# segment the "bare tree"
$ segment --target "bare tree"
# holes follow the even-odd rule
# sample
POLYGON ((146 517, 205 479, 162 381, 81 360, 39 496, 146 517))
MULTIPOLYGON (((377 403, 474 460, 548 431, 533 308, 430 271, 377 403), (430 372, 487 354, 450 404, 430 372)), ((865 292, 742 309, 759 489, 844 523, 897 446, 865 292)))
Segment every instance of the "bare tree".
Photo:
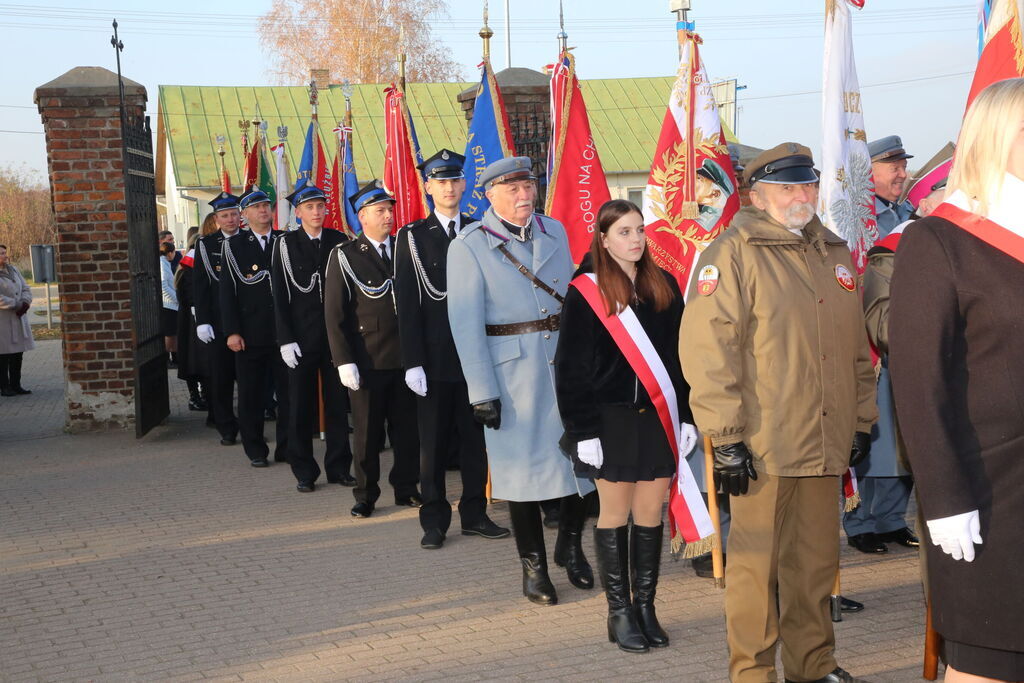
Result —
POLYGON ((346 79, 355 83, 386 83, 398 80, 397 58, 402 46, 400 37, 404 28, 404 48, 408 57, 406 78, 410 82, 440 82, 461 80, 458 64, 452 60, 444 46, 431 36, 431 21, 447 17, 447 0, 325 0, 314 3, 298 0, 274 0, 271 9, 259 20, 258 31, 262 45, 272 52, 274 59, 273 75, 280 84, 292 84, 306 81, 311 69, 328 69, 334 84, 346 79))
POLYGON ((7 246, 12 260, 24 270, 30 263, 30 244, 54 244, 56 235, 56 230, 49 189, 36 174, 24 166, 7 165, 0 168, 0 243, 7 246))

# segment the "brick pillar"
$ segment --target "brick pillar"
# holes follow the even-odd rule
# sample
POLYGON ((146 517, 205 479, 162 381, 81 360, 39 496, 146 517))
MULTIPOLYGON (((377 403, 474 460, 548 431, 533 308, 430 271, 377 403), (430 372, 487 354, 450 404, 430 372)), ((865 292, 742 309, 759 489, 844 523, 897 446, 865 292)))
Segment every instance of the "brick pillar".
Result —
MULTIPOLYGON (((546 189, 546 164, 550 131, 550 108, 549 77, 531 69, 515 67, 496 72, 495 76, 503 98, 517 155, 531 157, 534 163, 534 173, 541 179, 538 206, 543 208, 546 189)), ((460 93, 457 98, 469 122, 472 118, 477 85, 460 93)))
MULTIPOLYGON (((117 75, 101 67, 77 67, 36 89, 34 99, 44 124, 52 202, 57 226, 56 265, 59 282, 65 376, 66 427, 70 432, 126 427, 134 423, 134 348, 130 291, 130 272, 117 75)), ((125 79, 125 100, 130 114, 143 115, 147 98, 144 86, 125 79)))

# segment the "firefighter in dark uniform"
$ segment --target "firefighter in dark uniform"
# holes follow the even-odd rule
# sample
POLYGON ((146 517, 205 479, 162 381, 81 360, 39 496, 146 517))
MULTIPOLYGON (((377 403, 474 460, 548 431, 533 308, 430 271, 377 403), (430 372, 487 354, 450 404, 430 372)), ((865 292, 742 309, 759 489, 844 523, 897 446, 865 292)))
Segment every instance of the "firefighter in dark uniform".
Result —
POLYGON ((233 353, 228 349, 222 325, 221 305, 218 291, 221 279, 225 274, 222 261, 223 242, 240 232, 239 197, 223 192, 209 203, 213 209, 218 231, 198 240, 195 252, 193 285, 197 336, 207 346, 204 350, 209 356, 210 377, 209 396, 216 427, 221 437, 220 445, 235 445, 239 427, 233 406, 234 398, 235 368, 233 353))
POLYGON ((272 229, 273 206, 269 196, 255 186, 241 197, 239 207, 250 228, 227 240, 223 251, 222 272, 225 276, 219 289, 222 324, 227 346, 234 354, 236 378, 238 387, 238 421, 243 448, 253 467, 267 468, 269 449, 264 437, 265 388, 272 379, 280 395, 281 414, 276 424, 275 461, 282 462, 287 459, 287 383, 286 367, 280 356, 276 338, 270 271, 274 242, 283 236, 283 232, 272 229))
POLYGON ((331 251, 326 271, 324 309, 331 354, 342 383, 349 389, 353 419, 356 486, 353 490, 356 502, 350 513, 355 517, 370 517, 380 494, 380 452, 385 447, 385 425, 393 450, 394 459, 389 480, 395 491, 395 504, 419 507, 422 501, 417 490, 419 443, 417 433, 415 396, 406 385, 401 356, 393 287, 394 241, 392 237, 394 198, 384 190, 379 180, 373 180, 349 198, 363 228, 361 236, 331 251))
POLYGON ((328 257, 332 249, 348 239, 341 231, 323 228, 326 211, 325 194, 309 182, 288 196, 302 229, 289 232, 275 242, 272 265, 276 336, 281 358, 288 367, 288 461, 296 478, 298 492, 313 492, 321 470, 313 456, 312 439, 319 413, 316 398, 318 394, 318 374, 326 421, 326 451, 324 457, 324 470, 328 482, 351 486, 356 482, 350 473, 352 453, 348 438, 347 397, 332 366, 323 312, 323 279, 328 257))
POLYGON ((472 218, 458 212, 466 182, 463 170, 464 156, 443 149, 419 165, 424 177, 426 193, 433 199, 434 210, 428 217, 405 226, 397 235, 395 263, 395 293, 400 335, 402 361, 407 387, 416 394, 420 445, 420 479, 423 504, 420 510, 420 521, 424 534, 420 547, 434 549, 442 547, 451 521, 451 506, 446 497, 446 468, 451 442, 455 439, 459 452, 462 486, 459 508, 463 535, 476 535, 491 539, 509 537, 509 530, 498 526, 487 517, 485 493, 487 466, 483 428, 474 418, 447 314, 447 248, 462 227, 472 222, 472 218))

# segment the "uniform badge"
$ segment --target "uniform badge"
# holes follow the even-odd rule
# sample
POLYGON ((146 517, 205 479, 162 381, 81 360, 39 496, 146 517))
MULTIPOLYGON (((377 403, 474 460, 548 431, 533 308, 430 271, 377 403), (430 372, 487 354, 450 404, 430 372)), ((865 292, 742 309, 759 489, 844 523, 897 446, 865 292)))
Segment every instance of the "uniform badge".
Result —
POLYGON ((719 269, 713 265, 707 265, 701 268, 698 277, 697 289, 699 293, 704 296, 709 296, 716 290, 719 279, 719 269))
POLYGON ((835 277, 840 286, 847 291, 853 292, 856 288, 856 280, 848 268, 840 263, 835 266, 835 277))
POLYGON ((219 272, 221 270, 221 266, 220 265, 216 265, 215 268, 215 270, 219 272))
POLYGON ((367 245, 365 244, 360 244, 359 248, 361 252, 366 252, 369 250, 367 245))
POLYGON ((258 270, 258 266, 257 264, 253 264, 252 267, 252 269, 254 272, 258 270))

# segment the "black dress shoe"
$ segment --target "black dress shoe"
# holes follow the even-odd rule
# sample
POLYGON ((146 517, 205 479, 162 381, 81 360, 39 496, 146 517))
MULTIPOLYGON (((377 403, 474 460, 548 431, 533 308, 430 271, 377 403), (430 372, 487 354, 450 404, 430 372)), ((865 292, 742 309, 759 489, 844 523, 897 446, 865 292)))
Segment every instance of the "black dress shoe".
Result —
MULTIPOLYGON (((712 554, 708 552, 693 558, 692 565, 695 573, 698 577, 705 578, 714 578, 713 567, 713 561, 712 554)), ((724 571, 727 556, 723 552, 723 569, 724 571)))
POLYGON ((6 388, 2 388, 4 389, 0 389, 0 396, 8 397, 12 397, 17 395, 13 389, 6 388))
POLYGON ((329 478, 328 481, 330 483, 334 483, 338 484, 342 486, 350 487, 355 486, 356 482, 355 478, 348 474, 344 474, 340 477, 336 478, 329 478))
POLYGON ((918 548, 920 544, 918 537, 906 527, 898 530, 878 535, 879 540, 887 542, 893 542, 908 548, 918 548))
POLYGON ((443 545, 445 538, 445 534, 439 529, 434 528, 426 531, 423 536, 421 542, 421 547, 425 549, 440 549, 443 545))
POLYGON ((252 459, 250 463, 252 467, 259 468, 264 468, 269 467, 268 459, 264 457, 265 458, 260 458, 252 459))
MULTIPOLYGON (((861 679, 857 679, 841 668, 838 667, 825 676, 810 682, 813 683, 856 683, 861 679)), ((786 683, 796 683, 789 678, 785 679, 786 683)))
POLYGON ((219 443, 223 446, 231 446, 236 445, 237 441, 236 437, 222 437, 219 443))
POLYGON ((366 502, 358 502, 351 508, 351 516, 355 517, 366 518, 370 517, 374 510, 374 505, 366 502))
POLYGON ((854 613, 862 611, 864 608, 864 604, 844 597, 840 596, 841 611, 845 613, 854 613))
POLYGON ((304 493, 311 492, 315 491, 315 482, 298 482, 296 487, 297 491, 304 493))
POLYGON ((31 391, 19 386, 13 389, 14 395, 28 395, 32 393, 31 391))
POLYGON ((848 537, 848 544, 863 553, 874 554, 885 553, 888 549, 878 538, 875 533, 870 532, 854 535, 848 537))
POLYGON ((490 539, 500 539, 510 536, 510 530, 499 526, 485 516, 482 520, 470 526, 462 526, 462 535, 468 536, 475 535, 490 539))
POLYGON ((423 503, 419 495, 414 493, 407 496, 397 497, 395 499, 395 506, 406 506, 414 508, 420 508, 423 503))

